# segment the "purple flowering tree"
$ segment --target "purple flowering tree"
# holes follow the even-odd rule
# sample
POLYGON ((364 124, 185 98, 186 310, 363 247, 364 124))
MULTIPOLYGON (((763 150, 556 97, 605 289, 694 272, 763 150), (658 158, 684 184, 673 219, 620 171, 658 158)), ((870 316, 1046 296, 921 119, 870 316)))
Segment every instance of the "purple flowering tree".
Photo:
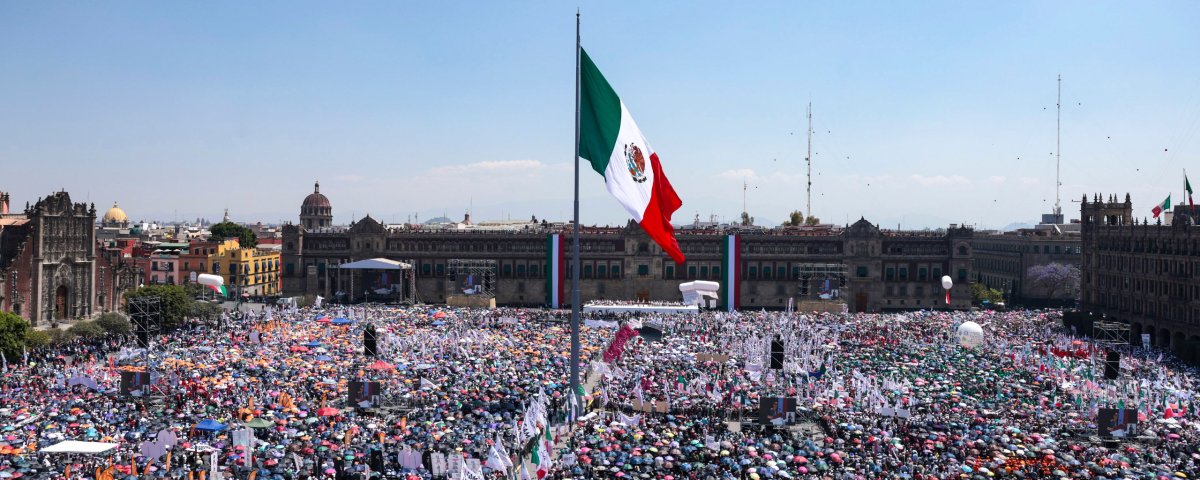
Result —
POLYGON ((1027 272, 1028 281, 1036 289, 1044 293, 1047 298, 1059 298, 1066 296, 1073 298, 1079 288, 1081 275, 1079 267, 1055 262, 1047 264, 1030 267, 1027 272))

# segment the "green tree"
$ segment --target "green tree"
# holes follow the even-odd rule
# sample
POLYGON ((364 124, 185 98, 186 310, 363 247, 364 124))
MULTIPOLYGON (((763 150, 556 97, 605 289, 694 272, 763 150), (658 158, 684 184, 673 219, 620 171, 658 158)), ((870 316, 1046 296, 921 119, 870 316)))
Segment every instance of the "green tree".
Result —
POLYGON ((754 218, 747 213, 749 212, 742 212, 741 217, 741 226, 752 226, 754 223, 754 218))
POLYGON ((10 312, 0 312, 0 352, 10 361, 14 361, 14 359, 19 359, 27 337, 27 333, 30 329, 30 324, 25 320, 19 316, 10 312))
POLYGON ((117 312, 108 312, 101 315, 95 322, 100 327, 108 333, 120 335, 129 335, 132 331, 132 326, 130 321, 123 315, 117 312))
POLYGON ((802 225, 805 219, 804 213, 798 210, 793 210, 789 215, 788 220, 783 223, 783 226, 791 226, 793 227, 802 225))
POLYGON ((25 342, 26 347, 30 350, 47 347, 51 344, 51 336, 47 331, 30 329, 26 331, 25 342))
POLYGON ((91 321, 80 321, 70 327, 68 330, 73 334, 86 339, 90 339, 102 337, 106 334, 105 330, 95 322, 91 321))
POLYGON ((54 329, 43 330, 42 332, 46 333, 49 340, 49 345, 62 345, 70 342, 76 338, 74 334, 66 330, 54 328, 54 329))
POLYGON ((182 285, 147 285, 126 294, 127 303, 132 298, 158 297, 161 311, 162 331, 166 332, 179 327, 194 310, 196 301, 182 285))
POLYGON ((790 226, 794 227, 799 226, 815 226, 820 223, 820 219, 814 216, 805 216, 804 213, 798 210, 795 210, 789 213, 789 219, 783 223, 783 226, 790 226))
POLYGON ((235 238, 239 240, 239 246, 246 248, 254 248, 257 244, 257 239, 253 231, 246 227, 232 222, 222 222, 210 226, 209 229, 211 235, 210 239, 216 241, 235 238))
POLYGON ((1003 302, 1003 292, 998 289, 987 288, 983 283, 976 282, 971 284, 970 288, 973 302, 976 303, 981 303, 986 301, 992 304, 997 304, 1003 302))

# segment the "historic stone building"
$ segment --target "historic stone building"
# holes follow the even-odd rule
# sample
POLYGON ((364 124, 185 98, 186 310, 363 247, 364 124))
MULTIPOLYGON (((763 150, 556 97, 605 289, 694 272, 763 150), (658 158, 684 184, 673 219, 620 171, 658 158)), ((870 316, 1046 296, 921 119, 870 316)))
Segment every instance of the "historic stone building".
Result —
POLYGON ((1133 218, 1131 201, 1128 193, 1122 202, 1115 195, 1103 199, 1098 194, 1090 199, 1085 194, 1081 206, 1082 238, 1082 309, 1130 324, 1130 341, 1135 344, 1141 344, 1141 334, 1149 334, 1153 345, 1166 348, 1175 348, 1186 342, 1200 343, 1200 225, 1200 209, 1192 209, 1185 205, 1176 206, 1170 223, 1143 221, 1139 223, 1133 218))
POLYGON ((1053 263, 1079 266, 1081 255, 1080 234, 1074 231, 1065 231, 1057 225, 1043 225, 1036 228, 993 234, 978 234, 973 238, 975 280, 989 288, 1000 290, 1011 303, 1034 305, 1041 305, 1053 302, 1062 303, 1074 300, 1077 293, 1074 289, 1060 288, 1053 291, 1047 286, 1037 286, 1027 275, 1031 267, 1053 263))
MULTIPOLYGON (((676 266, 635 223, 624 227, 584 228, 581 233, 581 300, 680 300, 679 283, 702 279, 722 282, 724 299, 743 309, 785 308, 789 299, 840 298, 854 311, 877 311, 893 309, 947 308, 940 279, 944 274, 956 279, 949 308, 970 308, 969 283, 972 279, 972 229, 955 226, 940 232, 895 232, 882 230, 863 218, 846 228, 752 229, 721 227, 677 230, 677 238, 688 262, 676 266)), ((320 295, 333 300, 340 291, 358 301, 366 298, 371 287, 395 283, 394 273, 338 270, 339 264, 379 257, 411 263, 415 271, 416 290, 420 301, 441 303, 456 290, 447 273, 452 259, 496 261, 494 288, 498 305, 550 305, 556 289, 564 299, 568 296, 570 226, 535 222, 507 231, 436 229, 413 225, 385 226, 368 215, 344 229, 322 223, 332 211, 328 200, 316 190, 303 201, 300 224, 283 227, 283 290, 286 295, 320 295), (564 266, 558 273, 551 270, 557 254, 564 266)))
POLYGON ((0 278, 4 278, 0 287, 0 307, 18 314, 37 326, 89 317, 94 313, 114 308, 120 297, 124 266, 114 264, 105 256, 96 256, 103 248, 96 241, 96 206, 71 202, 71 196, 65 192, 56 192, 25 208, 24 214, 11 214, 0 217, 0 278))

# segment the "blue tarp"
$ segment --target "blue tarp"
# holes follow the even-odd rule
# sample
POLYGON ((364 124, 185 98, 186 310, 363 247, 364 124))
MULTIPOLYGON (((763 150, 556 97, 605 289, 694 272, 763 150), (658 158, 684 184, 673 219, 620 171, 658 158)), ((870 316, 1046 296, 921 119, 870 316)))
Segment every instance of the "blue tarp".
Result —
POLYGON ((332 320, 332 324, 337 325, 344 325, 352 323, 352 322, 353 321, 343 317, 338 317, 332 320))
POLYGON ((196 430, 207 431, 211 431, 213 432, 223 430, 228 427, 223 424, 211 419, 205 419, 196 425, 196 430))
POLYGON ((303 344, 303 346, 311 348, 320 347, 321 343, 314 340, 303 344))
POLYGON ((318 361, 330 361, 333 359, 329 356, 325 355, 321 355, 314 358, 318 361))

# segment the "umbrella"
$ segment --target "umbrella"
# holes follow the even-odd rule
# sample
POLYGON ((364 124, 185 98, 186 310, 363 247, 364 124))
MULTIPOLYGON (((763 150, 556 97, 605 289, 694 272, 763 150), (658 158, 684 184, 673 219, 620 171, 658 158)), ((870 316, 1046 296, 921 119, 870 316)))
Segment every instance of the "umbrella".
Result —
POLYGON ((245 426, 252 428, 268 428, 273 426, 273 422, 267 420, 260 417, 261 418, 255 418, 248 422, 245 422, 245 426))
POLYGON ((366 367, 366 369, 372 370, 385 371, 393 371, 397 368, 393 365, 381 360, 378 360, 366 367))
POLYGON ((346 325, 352 323, 352 321, 346 318, 342 317, 338 317, 338 318, 333 319, 331 323, 335 325, 346 325))
POLYGON ((317 409, 317 415, 325 417, 329 416, 333 416, 338 414, 341 412, 337 408, 329 407, 325 407, 317 409))

